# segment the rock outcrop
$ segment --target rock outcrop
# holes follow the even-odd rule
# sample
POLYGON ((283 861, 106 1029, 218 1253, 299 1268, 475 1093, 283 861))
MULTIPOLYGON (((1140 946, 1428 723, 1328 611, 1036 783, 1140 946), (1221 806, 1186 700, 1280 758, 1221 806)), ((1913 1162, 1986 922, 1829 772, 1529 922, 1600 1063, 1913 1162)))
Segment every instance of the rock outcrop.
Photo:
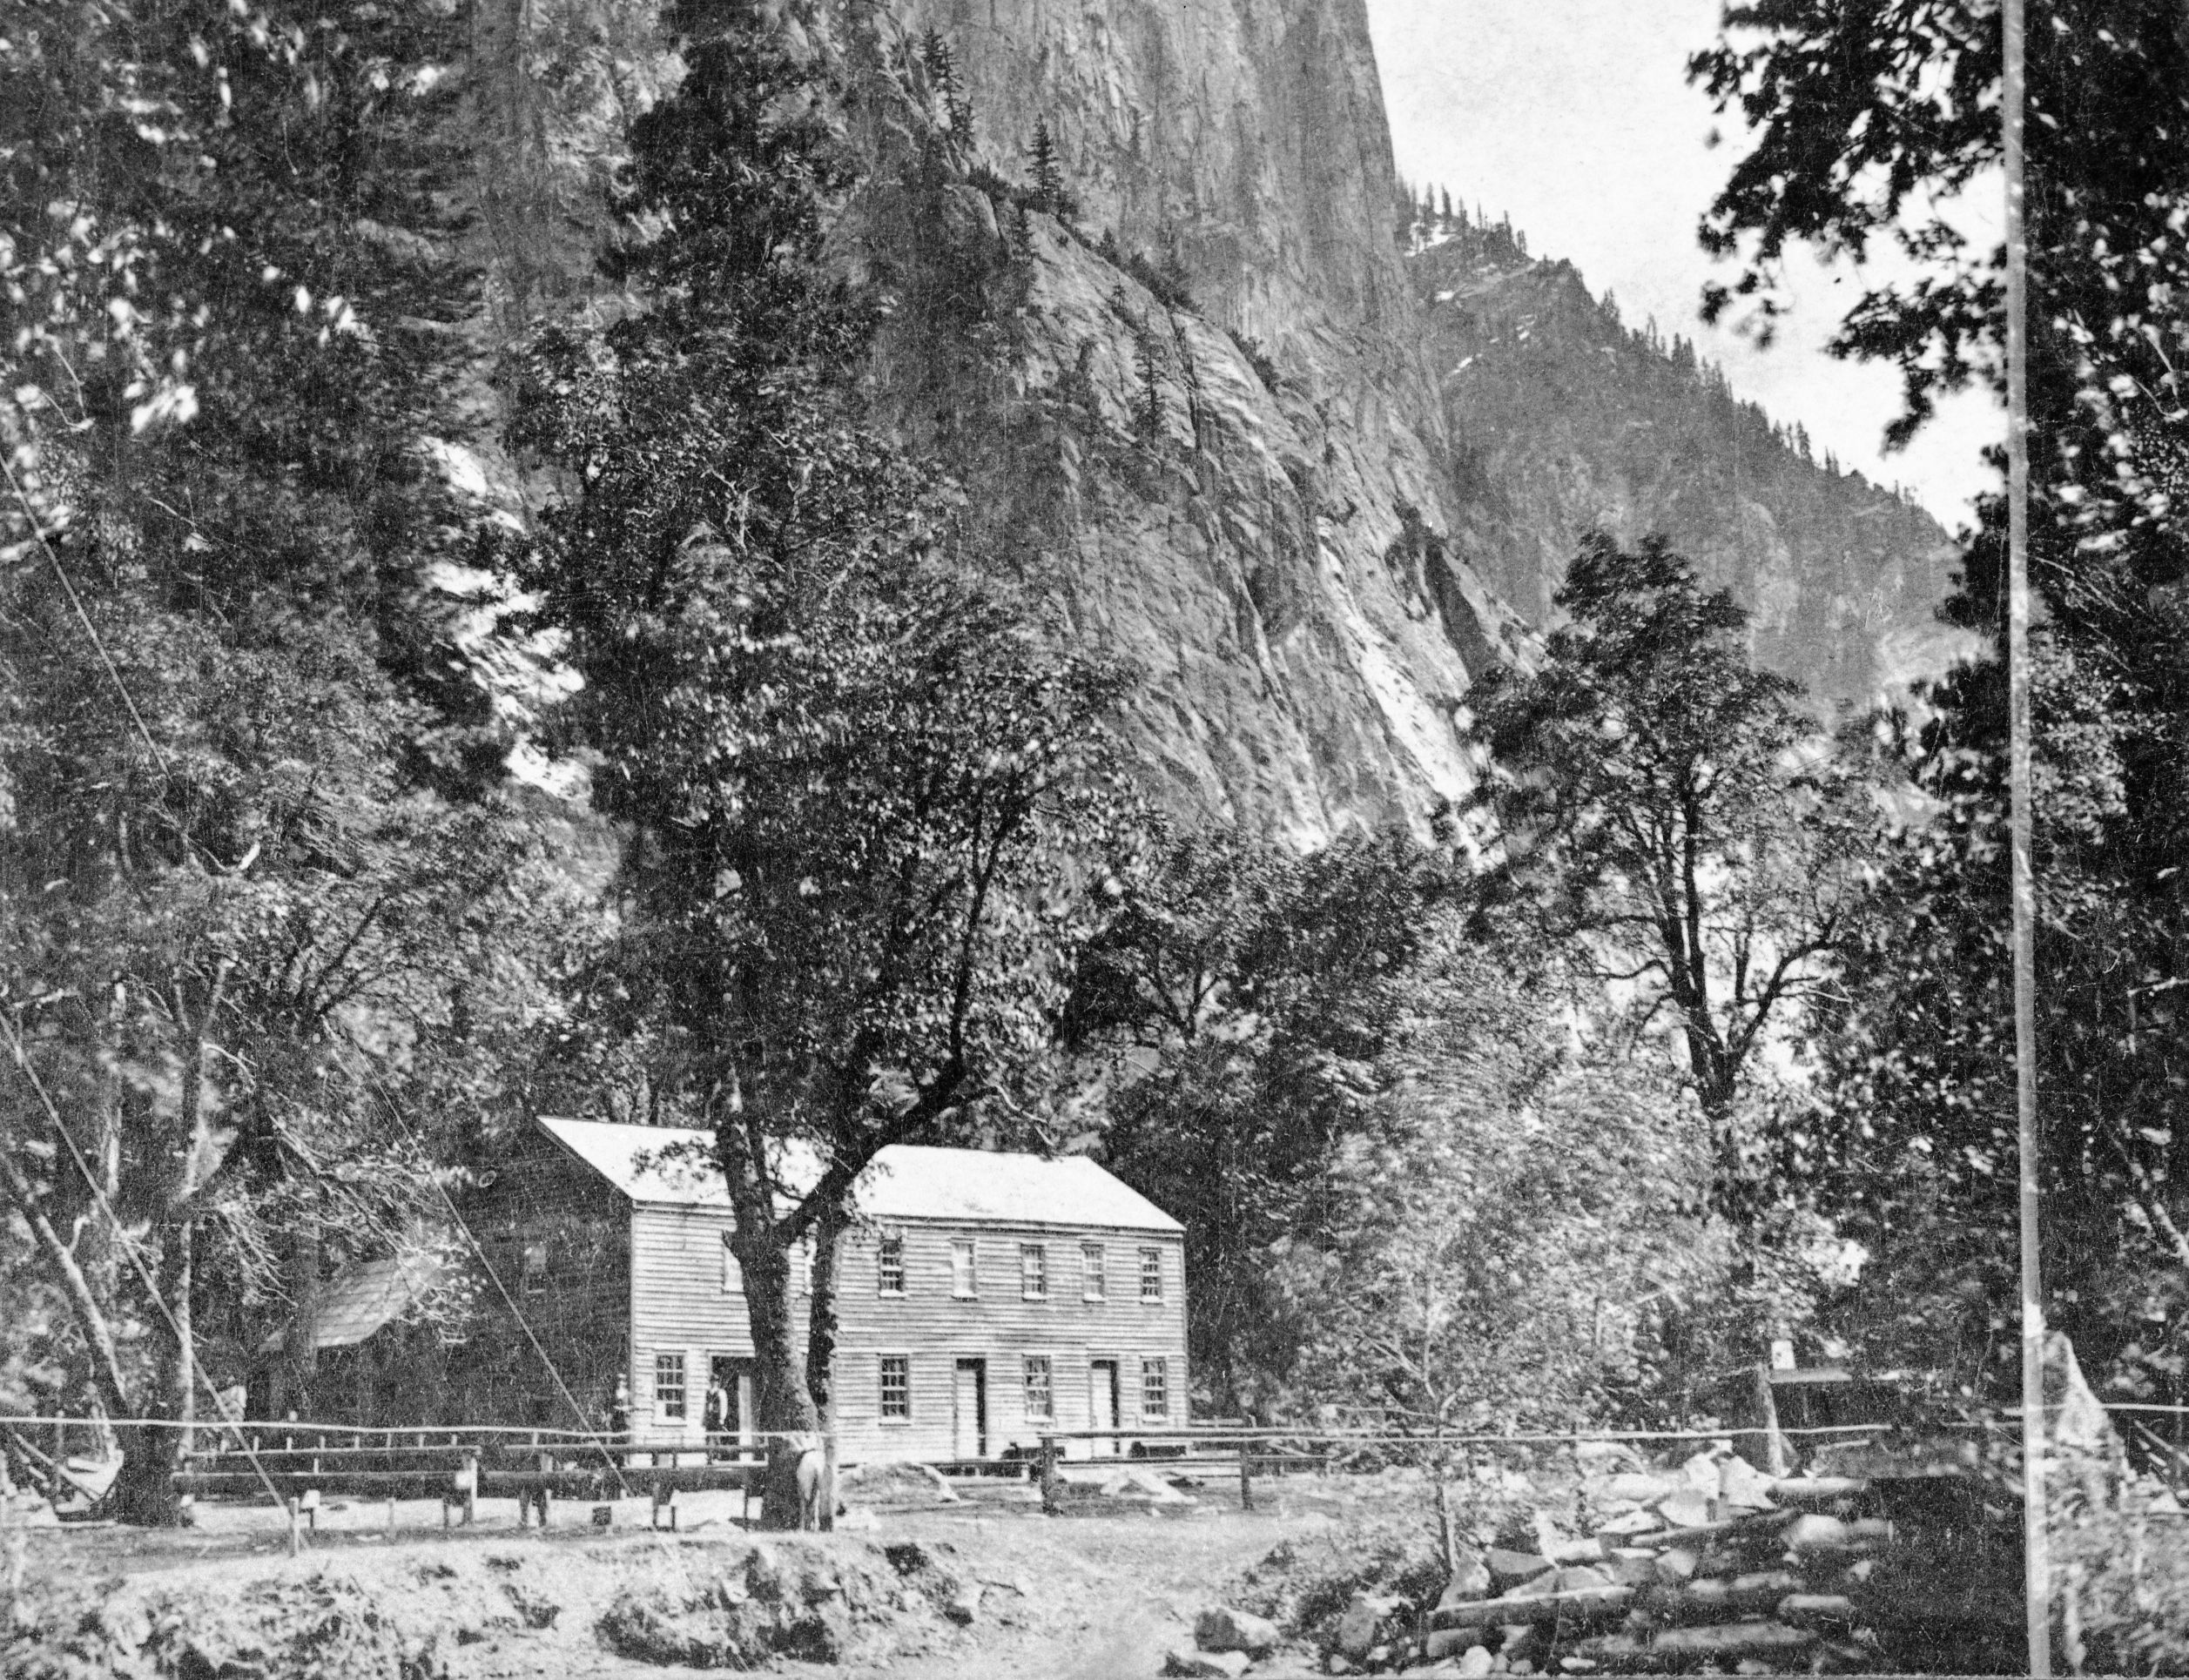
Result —
MULTIPOLYGON (((871 376, 878 413, 963 482, 967 526, 1068 634, 1128 658, 1145 678, 1124 728, 1152 794, 1179 814, 1220 814, 1307 845, 1353 824, 1425 821, 1473 780, 1458 718, 1472 678, 1523 648, 1581 528, 1663 529, 1758 610, 1758 653, 1835 696, 1874 688, 1896 637, 1921 642, 1941 581, 1936 528, 1900 501, 1813 470, 1796 496, 1755 467, 1728 493, 1684 434, 1633 460, 1640 366, 1569 270, 1530 264, 1483 274, 1399 251, 1391 147, 1361 0, 778 0, 785 27, 841 68, 866 179, 843 210, 832 247, 892 305, 871 376), (1049 135, 1068 213, 1023 208, 1036 129, 1049 135), (1530 359, 1546 338, 1560 347, 1553 380, 1530 359), (938 45, 952 65, 946 91, 927 61, 938 45)), ((495 359, 541 318, 627 308, 596 272, 624 125, 677 79, 650 0, 479 0, 467 59, 435 95, 454 150, 448 223, 467 231, 415 257, 476 270, 468 317, 421 325, 469 357, 445 436, 425 440, 423 457, 482 528, 529 521, 528 485, 499 448, 495 359)), ((489 571, 450 564, 435 574, 449 662, 469 669, 521 777, 582 804, 582 778, 530 748, 533 722, 558 689, 551 650, 509 631, 511 600, 489 571)))
MULTIPOLYGON (((1039 127, 1051 135, 1075 215, 1031 217, 1028 281, 1008 326, 1007 374, 990 382, 925 379, 903 421, 949 462, 1079 628, 1135 661, 1148 679, 1129 729, 1157 796, 1177 810, 1222 812, 1307 843, 1353 822, 1420 821, 1435 798, 1462 794, 1472 781, 1453 722, 1472 676, 1510 651, 1517 624, 1476 576, 1419 560, 1418 531, 1443 528, 1444 447, 1435 389, 1418 353, 1418 315, 1391 235, 1391 148, 1360 0, 1261 0, 1240 5, 999 0, 979 6, 929 1, 903 13, 902 24, 947 50, 973 118, 962 155, 1004 179, 1027 179, 1026 146, 1039 127), (1157 267, 1179 278, 1162 298, 1143 283, 1157 267)), ((993 201, 971 216, 1009 214, 993 201)))
POLYGON ((1593 297, 1571 264, 1530 257, 1507 229, 1441 222, 1420 225, 1409 265, 1423 309, 1449 438, 1451 539, 1460 560, 1531 623, 1543 623, 1554 590, 1585 532, 1601 528, 1625 543, 1659 533, 1752 612, 1752 653, 1759 662, 1800 680, 1820 702, 1867 702, 1962 652, 1959 639, 1935 621, 1955 561, 1946 535, 1923 508, 1811 452, 1805 436, 1737 400, 1684 339, 1621 324, 1614 304, 1593 297))

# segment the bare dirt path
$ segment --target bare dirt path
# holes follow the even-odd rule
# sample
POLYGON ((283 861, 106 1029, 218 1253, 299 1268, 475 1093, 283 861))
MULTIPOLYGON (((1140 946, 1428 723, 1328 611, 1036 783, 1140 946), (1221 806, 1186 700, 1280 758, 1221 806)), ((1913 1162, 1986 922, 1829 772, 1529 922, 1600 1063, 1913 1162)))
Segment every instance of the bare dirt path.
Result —
MULTIPOLYGON (((585 1511, 565 1511, 546 1534, 497 1520, 469 1532, 441 1533, 437 1507, 399 1508, 393 1534, 383 1506, 330 1510, 305 1557, 287 1558, 286 1533, 266 1510, 207 1509, 195 1530, 155 1535, 113 1529, 32 1530, 26 1563, 30 1576, 127 1595, 198 1593, 205 1587, 305 1589, 315 1577, 347 1581, 405 1624, 437 1628, 442 1671, 452 1680, 631 1680, 695 1671, 620 1655, 600 1639, 597 1621, 615 1593, 633 1585, 698 1581, 748 1543, 734 1498, 689 1503, 677 1536, 647 1532, 644 1503, 615 1511, 616 1527, 595 1531, 585 1511), (540 1626, 524 1613, 534 1604, 557 1608, 540 1626)), ((1281 1501, 1250 1514, 1213 1497, 1192 1505, 1047 1518, 1025 1502, 982 1501, 924 1511, 884 1512, 822 1542, 844 1556, 878 1562, 877 1548, 915 1541, 954 1576, 980 1589, 980 1605, 969 1627, 934 1623, 891 1652, 825 1667, 785 1660, 785 1671, 863 1680, 1127 1680, 1159 1674, 1168 1650, 1190 1642, 1194 1616, 1282 1540, 1299 1541, 1328 1527, 1328 1509, 1315 1499, 1281 1501)))

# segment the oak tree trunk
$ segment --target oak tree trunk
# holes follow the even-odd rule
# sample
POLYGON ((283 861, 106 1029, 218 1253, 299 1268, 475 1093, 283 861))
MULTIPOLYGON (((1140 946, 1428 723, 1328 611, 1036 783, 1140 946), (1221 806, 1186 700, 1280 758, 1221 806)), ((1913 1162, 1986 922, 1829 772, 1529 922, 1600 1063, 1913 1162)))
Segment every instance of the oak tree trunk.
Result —
MULTIPOLYGON (((187 1216, 176 1220, 162 1249, 157 1287, 174 1321, 172 1331, 164 1318, 154 1328, 155 1341, 169 1342, 143 1415, 187 1421, 193 1415, 192 1391, 197 1380, 191 1314, 193 1259, 193 1222, 187 1216)), ((147 1526, 180 1526, 185 1520, 185 1509, 173 1480, 185 1445, 185 1431, 178 1428, 158 1427, 122 1431, 124 1461, 108 1496, 118 1521, 147 1526)))
POLYGON ((818 1441, 820 1422, 795 1345, 791 1303, 791 1257, 771 1228, 762 1227, 759 1220, 740 1217, 732 1243, 742 1273, 755 1357, 758 1425, 765 1440, 767 1454, 760 1525, 769 1529, 792 1529, 799 1524, 797 1468, 809 1441, 818 1441))
MULTIPOLYGON (((833 1435, 836 1415, 833 1380, 833 1361, 838 1341, 837 1265, 846 1215, 840 1204, 832 1203, 824 1207, 813 1227, 813 1255, 805 1374, 808 1391, 825 1434, 833 1435)), ((824 1473, 818 1525, 822 1530, 832 1530, 835 1510, 834 1461, 831 1453, 824 1473)))

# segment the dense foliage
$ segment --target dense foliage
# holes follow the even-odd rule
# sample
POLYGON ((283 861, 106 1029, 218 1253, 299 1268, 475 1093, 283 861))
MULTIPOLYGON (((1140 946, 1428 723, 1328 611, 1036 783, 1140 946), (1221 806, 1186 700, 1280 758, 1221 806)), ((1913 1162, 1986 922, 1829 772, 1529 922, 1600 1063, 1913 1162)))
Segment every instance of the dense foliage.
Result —
MULTIPOLYGON (((6 977, 0 1193, 30 1239, 20 1287, 38 1345, 19 1350, 24 1381, 89 1393, 114 1417, 174 1416, 266 1373, 268 1311, 289 1301, 301 1270, 407 1244, 444 1132, 421 1117, 496 1099, 471 1052, 523 991, 523 833, 489 795, 499 750, 446 682, 418 582, 464 528, 413 451, 442 416, 436 354, 401 334, 396 316, 443 308, 464 277, 391 263, 373 239, 445 232, 427 63, 448 50, 454 22, 426 5, 318 8, 37 3, 16 9, 0 46, 0 438, 8 471, 0 522, 0 971, 6 977)), ((124 1515, 170 1517, 172 1432, 125 1433, 124 1515)))
POLYGON ((1707 1112, 1728 1114, 1768 1036, 1818 987, 1846 913, 1862 830, 1862 801, 1794 702, 1799 689, 1788 679, 1754 668, 1741 643, 1748 616, 1726 591, 1702 591, 1687 563, 1654 539, 1631 555, 1600 536, 1586 543, 1553 601, 1569 620, 1550 634, 1533 672, 1492 671, 1471 691, 1474 738, 1488 749, 1492 765, 1473 803, 1492 818, 1503 874, 1553 939, 1569 943, 1606 983, 1638 990, 1645 1023, 1662 1010, 1683 1039, 1694 1088, 1707 1112))
MULTIPOLYGON (((2039 998, 2047 1270, 2054 1313, 2094 1369, 2125 1391, 2184 1399, 2182 1207, 2175 1103, 2189 1052, 2180 1008, 2185 819, 2180 385, 2182 230, 2189 222, 2189 132, 2179 9, 2150 4, 2048 6, 2030 29, 2029 208, 2031 248, 2032 573, 2046 611, 2038 646, 2039 998)), ((2004 683, 1990 662, 1950 678, 1885 746, 1936 805, 1889 851, 1849 960, 1847 1009, 1827 1050, 1835 1119, 1812 1182, 1876 1257, 1844 1317, 1882 1359, 1912 1358, 1982 1392, 2011 1381, 2014 1146, 2004 820, 2004 683)), ((2001 252, 1971 249, 1952 226, 1952 193, 1978 185, 1997 160, 1998 10, 1940 0, 1876 17, 1793 0, 1729 11, 1721 44, 1695 59, 1696 76, 1758 131, 1705 226, 1710 242, 1748 260, 1734 288, 1768 320, 1776 259, 1791 242, 1858 253, 1869 239, 1893 237, 1920 265, 1917 281, 1869 292, 1842 324, 1842 350, 1898 363, 1909 393, 1903 433, 1923 421, 1936 393, 2002 366, 2001 252)), ((1968 553, 1954 616, 1990 638, 2000 634, 2004 510, 1992 504, 1968 553)))

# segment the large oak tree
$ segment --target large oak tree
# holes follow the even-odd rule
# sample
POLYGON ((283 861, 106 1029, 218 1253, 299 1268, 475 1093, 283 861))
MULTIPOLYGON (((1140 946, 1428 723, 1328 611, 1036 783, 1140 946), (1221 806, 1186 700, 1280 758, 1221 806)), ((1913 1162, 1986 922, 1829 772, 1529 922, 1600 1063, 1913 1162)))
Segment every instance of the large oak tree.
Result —
POLYGON ((678 13, 686 79, 635 128, 625 209, 651 232, 611 259, 645 309, 603 333, 543 333, 518 361, 522 439, 560 469, 563 488, 532 561, 544 608, 584 681, 567 721, 597 757, 596 805, 628 826, 614 1014, 643 1038, 670 1105, 710 1128, 729 1191, 758 1371, 758 1426, 773 1438, 765 1520, 794 1521, 798 1442, 830 1418, 837 1245, 855 1212, 853 1183, 881 1149, 898 1142, 1039 1140, 1014 1092, 1015 1075, 1043 1054, 1122 798, 1102 720, 1120 692, 1119 672, 1070 649, 1029 602, 983 579, 960 542, 956 493, 861 429, 852 374, 869 339, 866 306, 824 266, 823 224, 855 176, 825 50, 766 7, 738 3, 678 13), (812 1286, 802 1361, 791 1302, 793 1255, 811 1243, 812 1286))

